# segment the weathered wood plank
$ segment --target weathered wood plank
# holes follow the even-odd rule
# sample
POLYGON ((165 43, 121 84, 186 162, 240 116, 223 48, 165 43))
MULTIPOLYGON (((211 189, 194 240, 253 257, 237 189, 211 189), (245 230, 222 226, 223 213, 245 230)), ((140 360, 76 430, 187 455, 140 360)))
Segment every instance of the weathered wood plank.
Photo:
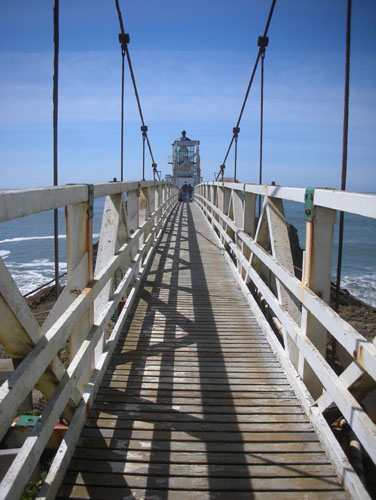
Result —
POLYGON ((158 499, 229 498, 296 499, 346 498, 330 463, 261 329, 236 285, 213 236, 208 233, 205 221, 194 206, 180 204, 171 221, 171 226, 154 258, 133 314, 127 321, 82 433, 58 498, 154 498, 158 499))
MULTIPOLYGON (((260 464, 252 465, 234 464, 230 465, 214 464, 208 464, 206 461, 201 464, 190 464, 191 460, 187 456, 187 463, 181 464, 168 464, 168 473, 170 476, 185 477, 216 477, 223 478, 227 477, 236 478, 252 477, 252 482, 254 478, 297 477, 305 477, 309 476, 318 477, 336 477, 332 465, 316 464, 310 464, 268 465, 260 464)), ((123 474, 127 475, 131 474, 144 475, 148 475, 150 471, 150 465, 148 459, 144 462, 116 461, 108 461, 104 463, 102 460, 73 459, 70 465, 70 471, 79 471, 104 473, 123 474)), ((152 473, 156 476, 166 476, 166 463, 152 463, 152 473)))
MULTIPOLYGON (((305 430, 301 432, 280 431, 272 432, 268 431, 260 432, 227 432, 205 431, 186 432, 173 430, 171 431, 157 430, 158 439, 167 441, 171 440, 176 441, 190 441, 199 440, 207 443, 212 442, 228 442, 235 443, 256 442, 260 441, 265 442, 269 441, 276 442, 300 442, 317 441, 318 438, 314 432, 310 432, 305 430)), ((148 440, 152 441, 154 437, 154 432, 147 430, 137 430, 117 429, 97 428, 85 427, 81 435, 85 437, 121 438, 128 439, 131 437, 136 440, 148 440)))
MULTIPOLYGON (((291 451, 288 453, 275 452, 251 453, 232 452, 220 453, 194 451, 186 452, 182 451, 178 452, 174 451, 157 451, 153 450, 153 458, 156 463, 170 463, 187 464, 191 463, 214 464, 257 464, 278 464, 295 465, 310 464, 315 465, 320 464, 331 465, 325 453, 308 450, 301 452, 295 452, 291 451)), ((127 450, 112 448, 102 448, 90 447, 89 443, 88 445, 82 448, 78 447, 75 454, 76 459, 98 460, 98 456, 103 460, 129 462, 148 462, 150 458, 149 451, 127 449, 127 450)))
MULTIPOLYGON (((82 435, 78 443, 79 447, 100 449, 100 453, 105 449, 129 450, 142 451, 160 451, 192 453, 200 452, 207 453, 234 453, 236 449, 232 442, 214 442, 210 443, 210 450, 207 449, 207 443, 199 440, 193 441, 173 441, 156 439, 152 440, 140 440, 100 437, 88 437, 82 435)), ((238 452, 239 459, 242 459, 242 455, 249 453, 261 453, 265 454, 274 453, 284 453, 289 454, 290 452, 307 453, 315 453, 319 452, 323 453, 322 447, 318 441, 308 441, 306 442, 281 440, 280 442, 260 440, 261 441, 244 442, 238 452)))
POLYGON ((254 477, 250 478, 232 478, 230 486, 228 478, 188 477, 166 476, 169 472, 169 468, 167 467, 163 478, 149 474, 148 476, 126 474, 128 475, 94 472, 86 472, 79 473, 70 471, 66 474, 65 481, 67 483, 90 486, 98 486, 138 488, 144 488, 150 486, 156 488, 166 489, 170 488, 175 489, 181 489, 191 491, 206 491, 212 489, 215 491, 248 491, 256 490, 260 491, 307 490, 318 490, 327 491, 340 489, 337 479, 332 477, 302 477, 294 478, 280 477, 278 478, 268 477, 267 481, 263 478, 254 477))
MULTIPOLYGON (((101 487, 97 487, 94 489, 84 486, 77 486, 75 485, 62 488, 60 494, 57 498, 62 499, 70 498, 79 500, 83 499, 100 500, 127 500, 131 493, 133 499, 139 499, 152 498, 157 499, 166 496, 160 489, 143 489, 133 488, 131 492, 128 487, 115 488, 101 487)), ((193 491, 175 490, 169 487, 168 494, 168 500, 211 500, 218 497, 222 500, 234 500, 234 492, 230 491, 224 492, 220 492, 220 497, 216 492, 210 491, 193 491)), ((297 491, 293 492, 289 491, 283 491, 263 492, 252 491, 252 500, 302 500, 302 491, 297 491)), ((328 491, 304 491, 304 500, 328 500, 328 491)), ((345 500, 348 498, 344 492, 331 490, 330 495, 330 500, 345 500)), ((250 500, 250 491, 245 492, 236 491, 236 500, 250 500)))

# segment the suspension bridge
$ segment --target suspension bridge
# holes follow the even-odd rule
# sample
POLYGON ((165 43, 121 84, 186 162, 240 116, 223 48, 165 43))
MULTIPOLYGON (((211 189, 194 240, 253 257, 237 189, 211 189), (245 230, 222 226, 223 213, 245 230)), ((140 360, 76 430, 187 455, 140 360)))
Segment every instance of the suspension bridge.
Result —
POLYGON ((122 159, 121 181, 0 191, 0 223, 63 207, 66 213, 67 283, 45 321, 39 325, 2 259, 0 263, 0 342, 18 366, 0 388, 0 439, 6 443, 24 399, 37 387, 45 397, 46 405, 18 449, 11 449, 12 461, 0 480, 0 499, 18 499, 46 451, 59 421, 66 426, 37 497, 41 499, 194 499, 366 499, 374 497, 371 478, 376 462, 376 426, 371 413, 363 401, 376 387, 376 345, 358 332, 330 306, 333 237, 337 211, 376 219, 376 195, 329 189, 300 188, 261 184, 256 184, 224 181, 225 162, 234 143, 236 152, 240 121, 259 60, 263 61, 274 1, 263 33, 249 87, 223 163, 215 181, 196 184, 193 202, 180 202, 178 185, 160 179, 143 117, 118 2, 122 64, 127 57, 140 113, 143 144, 143 180, 124 183, 122 159), (301 203, 306 224, 305 249, 298 273, 294 263, 284 202, 301 203), (99 242, 94 256, 92 223, 94 208, 99 199, 104 201, 99 242), (145 145, 151 154, 154 180, 145 180, 145 145), (345 443, 331 425, 334 420, 347 427, 349 440, 345 443), (330 345, 342 365, 339 370, 327 354, 330 345), (68 346, 69 360, 62 359, 61 350, 68 346))

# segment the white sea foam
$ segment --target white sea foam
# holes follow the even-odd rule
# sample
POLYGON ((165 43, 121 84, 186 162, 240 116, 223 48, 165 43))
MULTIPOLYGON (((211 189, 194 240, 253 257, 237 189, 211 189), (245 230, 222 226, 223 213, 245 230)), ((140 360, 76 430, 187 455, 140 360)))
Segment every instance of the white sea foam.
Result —
MULTIPOLYGON (((20 237, 10 238, 2 240, 0 240, 0 244, 7 243, 23 242, 27 241, 40 240, 50 240, 54 239, 54 235, 49 235, 45 236, 38 236, 20 237)), ((60 239, 66 239, 66 234, 62 234, 57 237, 60 239)), ((94 235, 93 233, 93 238, 98 238, 99 234, 95 233, 94 235)))
POLYGON ((7 250, 0 250, 0 257, 4 259, 6 259, 11 252, 7 250))
MULTIPOLYGON (((18 237, 1 240, 0 239, 0 244, 3 243, 9 243, 20 242, 38 240, 47 240, 52 239, 55 237, 53 236, 31 236, 29 237, 18 237)), ((65 239, 67 235, 59 235, 59 239, 65 239)))
MULTIPOLYGON (((54 263, 46 260, 36 260, 26 264, 10 264, 8 267, 21 293, 24 294, 34 290, 40 286, 45 284, 54 278, 54 263)), ((59 262, 59 272, 62 273, 66 272, 67 266, 65 262, 59 262)))
POLYGON ((351 294, 363 301, 371 305, 376 307, 376 273, 370 271, 362 275, 353 275, 355 276, 348 275, 342 276, 341 281, 341 288, 347 289, 351 294))

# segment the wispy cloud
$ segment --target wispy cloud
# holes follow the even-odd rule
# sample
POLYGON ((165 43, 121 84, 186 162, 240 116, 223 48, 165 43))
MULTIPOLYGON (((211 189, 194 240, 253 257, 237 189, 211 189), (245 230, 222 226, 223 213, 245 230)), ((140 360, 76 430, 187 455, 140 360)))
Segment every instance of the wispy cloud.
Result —
MULTIPOLYGON (((243 53, 231 51, 131 51, 133 64, 146 122, 150 127, 150 138, 155 140, 154 148, 161 153, 164 162, 170 152, 170 145, 183 126, 192 130, 195 138, 202 139, 202 164, 205 175, 210 178, 221 162, 235 125, 254 61, 243 53)), ((273 60, 272 52, 266 61, 265 86, 265 142, 271 150, 264 155, 270 165, 282 165, 286 174, 291 171, 290 184, 295 180, 297 165, 303 163, 313 165, 318 174, 322 165, 328 165, 336 153, 340 139, 343 108, 343 90, 336 77, 341 65, 336 54, 328 54, 318 59, 294 59, 282 61, 273 60), (324 154, 320 163, 319 152, 324 154)), ((109 126, 116 130, 119 124, 121 59, 119 51, 93 52, 62 52, 60 60, 60 91, 59 122, 62 131, 80 129, 80 140, 63 134, 63 158, 71 165, 69 158, 86 158, 82 152, 86 142, 93 149, 92 162, 99 158, 114 158, 114 142, 108 139, 109 126), (97 140, 83 137, 88 126, 95 137, 103 136, 99 155, 97 140)), ((22 129, 51 128, 52 114, 52 53, 16 53, 0 53, 0 67, 2 75, 0 86, 0 127, 8 131, 22 129)), ((368 165, 375 154, 372 137, 376 128, 376 90, 355 78, 351 92, 350 124, 358 142, 368 144, 364 163, 368 165)), ((239 162, 257 163, 259 106, 259 75, 257 75, 243 118, 239 143, 239 162), (253 155, 249 161, 245 159, 244 153, 253 155)), ((125 112, 127 127, 127 156, 133 164, 139 156, 140 143, 139 118, 128 70, 126 72, 126 89, 125 112)), ((244 180, 249 170, 244 167, 244 180)), ((82 171, 89 167, 82 164, 82 171)), ((71 174, 76 175, 72 165, 71 174)), ((88 162, 91 155, 85 154, 88 162)))

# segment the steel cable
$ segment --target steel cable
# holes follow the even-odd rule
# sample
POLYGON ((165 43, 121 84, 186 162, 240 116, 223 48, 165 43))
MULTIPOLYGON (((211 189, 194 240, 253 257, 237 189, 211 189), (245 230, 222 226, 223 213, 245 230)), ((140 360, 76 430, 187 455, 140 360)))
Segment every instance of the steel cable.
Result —
MULTIPOLYGON (((342 159, 341 190, 346 190, 347 164, 348 138, 349 116, 349 96, 350 74, 350 58, 351 36, 351 15, 352 1, 348 0, 347 7, 346 41, 345 70, 344 108, 343 129, 342 159)), ((338 250, 337 267, 336 286, 335 305, 335 309, 338 313, 339 303, 339 293, 341 277, 342 258, 343 248, 344 218, 344 214, 341 210, 340 214, 338 250)))
MULTIPOLYGON (((54 186, 58 186, 58 90, 59 68, 59 0, 55 0, 53 14, 54 38, 54 63, 53 86, 53 153, 54 175, 54 186)), ((54 249, 55 285, 55 293, 56 299, 58 299, 59 293, 59 260, 58 217, 58 209, 54 209, 54 249)))
MULTIPOLYGON (((238 128, 240 124, 244 111, 253 82, 258 65, 263 51, 262 47, 260 47, 258 52, 256 58, 251 76, 248 85, 238 118, 236 125, 236 128, 238 128)), ((272 0, 272 4, 270 8, 268 18, 264 30, 263 37, 266 38, 267 36, 273 14, 276 2, 276 0, 272 0)), ((217 181, 221 174, 223 178, 223 168, 225 165, 229 154, 233 144, 235 138, 233 134, 223 162, 221 166, 221 169, 217 176, 217 181)))
POLYGON ((124 76, 125 78, 124 65, 125 52, 122 48, 122 66, 121 87, 121 181, 122 183, 124 179, 123 176, 123 170, 124 142, 124 76))
MULTIPOLYGON (((264 70, 265 48, 261 56, 261 65, 260 98, 260 134, 259 157, 259 184, 262 185, 262 177, 263 155, 263 112, 264 90, 264 70)), ((258 205, 258 212, 259 218, 261 215, 261 196, 259 196, 258 205)))
MULTIPOLYGON (((122 44, 122 54, 123 50, 127 58, 128 65, 133 86, 138 108, 141 121, 142 127, 146 127, 144 120, 141 104, 137 87, 132 64, 128 48, 129 37, 125 40, 125 34, 123 21, 122 14, 120 9, 119 0, 115 0, 116 7, 118 15, 120 27, 122 38, 119 35, 119 39, 122 44)), ((157 174, 160 181, 160 173, 156 170, 157 166, 153 155, 151 145, 146 131, 145 136, 149 151, 152 162, 154 175, 157 174)), ((122 108, 123 106, 123 100, 122 102, 122 108)), ((122 111, 123 114, 123 108, 122 111)))

